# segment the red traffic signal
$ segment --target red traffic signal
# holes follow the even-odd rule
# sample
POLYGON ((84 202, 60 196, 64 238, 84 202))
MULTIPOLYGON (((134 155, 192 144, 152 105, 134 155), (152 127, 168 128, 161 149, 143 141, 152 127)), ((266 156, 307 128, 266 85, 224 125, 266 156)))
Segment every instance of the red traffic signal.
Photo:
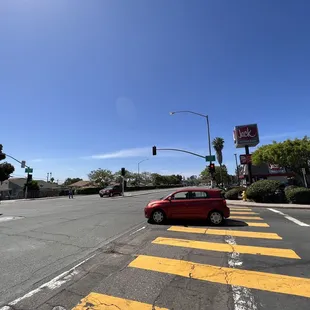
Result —
POLYGON ((154 156, 158 153, 157 152, 156 146, 153 146, 152 151, 153 156, 154 156))
POLYGON ((209 166, 209 171, 211 174, 215 173, 215 164, 211 163, 209 166))

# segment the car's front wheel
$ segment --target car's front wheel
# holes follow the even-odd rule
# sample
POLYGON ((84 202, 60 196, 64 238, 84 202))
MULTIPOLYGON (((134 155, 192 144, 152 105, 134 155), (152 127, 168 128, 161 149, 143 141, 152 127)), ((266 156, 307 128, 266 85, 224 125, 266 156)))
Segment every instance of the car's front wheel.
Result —
POLYGON ((222 214, 218 211, 211 211, 209 215, 209 221, 214 225, 218 225, 222 224, 222 223, 224 219, 222 214))
POLYGON ((155 210, 152 214, 152 221, 157 224, 161 224, 163 223, 165 219, 165 215, 163 211, 159 210, 155 210))

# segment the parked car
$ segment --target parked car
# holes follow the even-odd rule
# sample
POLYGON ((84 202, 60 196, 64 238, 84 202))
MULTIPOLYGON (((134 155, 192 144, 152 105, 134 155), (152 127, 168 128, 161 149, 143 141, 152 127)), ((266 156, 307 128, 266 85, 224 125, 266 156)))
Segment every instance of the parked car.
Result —
POLYGON ((149 202, 145 208, 145 217, 149 219, 153 222, 159 224, 163 223, 167 219, 202 219, 209 220, 214 225, 220 225, 224 219, 230 217, 230 210, 227 206, 226 201, 221 194, 221 190, 205 188, 188 188, 186 189, 179 190, 159 200, 149 202))
POLYGON ((117 195, 122 195, 122 189, 120 185, 112 185, 114 186, 109 186, 99 191, 99 194, 101 198, 105 196, 107 196, 111 197, 117 195))

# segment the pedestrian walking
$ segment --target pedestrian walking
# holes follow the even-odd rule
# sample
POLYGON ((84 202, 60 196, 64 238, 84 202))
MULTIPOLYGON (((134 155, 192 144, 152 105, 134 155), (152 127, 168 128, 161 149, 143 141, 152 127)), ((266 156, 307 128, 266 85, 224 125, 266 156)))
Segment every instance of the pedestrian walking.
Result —
POLYGON ((72 198, 73 200, 73 190, 71 189, 69 189, 69 199, 72 198))

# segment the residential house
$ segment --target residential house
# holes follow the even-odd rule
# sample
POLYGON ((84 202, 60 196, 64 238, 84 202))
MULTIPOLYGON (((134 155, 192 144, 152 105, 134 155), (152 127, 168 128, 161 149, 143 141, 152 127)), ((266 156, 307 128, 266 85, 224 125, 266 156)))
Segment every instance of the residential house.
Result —
MULTIPOLYGON (((10 178, 2 183, 0 186, 0 191, 2 200, 3 199, 19 199, 24 198, 24 187, 26 183, 26 178, 10 178)), ((34 197, 43 197, 58 196, 61 189, 61 188, 58 184, 44 181, 40 180, 37 180, 38 184, 41 190, 33 195, 30 192, 28 196, 29 198, 34 197)))

